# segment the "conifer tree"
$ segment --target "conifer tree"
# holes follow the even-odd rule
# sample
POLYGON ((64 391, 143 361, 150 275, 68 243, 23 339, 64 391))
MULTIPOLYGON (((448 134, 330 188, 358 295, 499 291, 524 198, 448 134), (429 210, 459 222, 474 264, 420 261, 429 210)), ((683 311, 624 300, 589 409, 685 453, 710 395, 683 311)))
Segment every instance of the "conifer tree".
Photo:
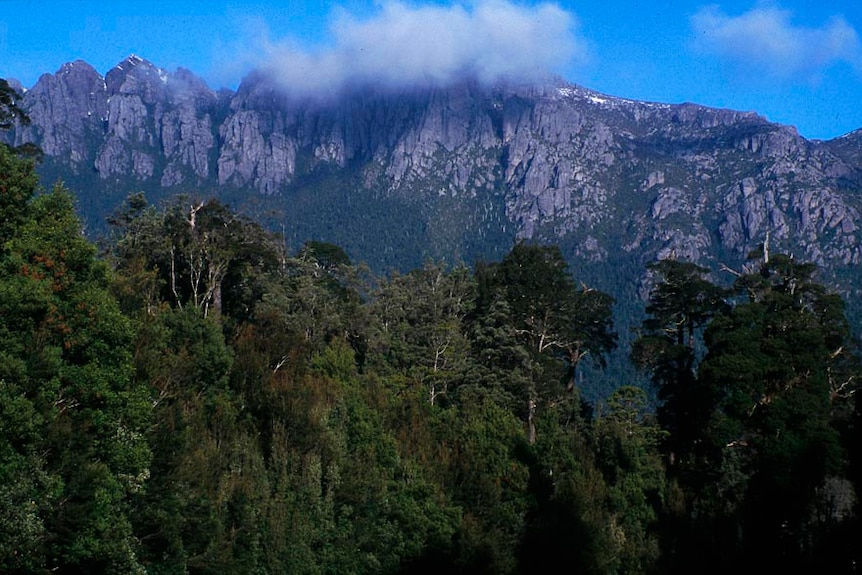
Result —
MULTIPOLYGON (((717 400, 708 427, 713 468, 720 471, 713 485, 718 489, 732 489, 734 504, 726 498, 721 514, 733 516, 742 536, 739 543, 741 557, 751 564, 797 566, 812 556, 812 542, 821 526, 812 517, 817 493, 828 476, 842 473, 843 454, 837 431, 831 422, 835 399, 830 377, 853 350, 842 300, 815 280, 816 265, 796 262, 790 255, 778 254, 762 260, 756 272, 741 275, 735 285, 739 303, 714 319, 704 335, 708 351, 698 377, 715 392, 717 400)), ((712 496, 722 498, 717 490, 712 496)))
POLYGON ((603 292, 585 287, 578 288, 558 247, 518 243, 497 267, 492 269, 493 277, 489 285, 492 295, 485 299, 503 298, 508 306, 513 328, 530 355, 531 379, 525 394, 526 400, 524 412, 528 431, 528 439, 532 444, 536 439, 536 419, 541 408, 564 406, 565 419, 577 418, 580 412, 580 398, 575 387, 576 371, 581 361, 588 357, 602 365, 605 355, 616 346, 616 336, 612 326, 612 298, 603 292))
POLYGON ((648 317, 644 320, 641 335, 632 346, 632 359, 637 366, 651 373, 659 398, 658 421, 666 432, 665 449, 671 466, 694 464, 692 459, 703 449, 704 433, 712 406, 711 390, 701 385, 697 378, 698 351, 703 328, 714 315, 726 307, 723 299, 725 292, 705 278, 709 270, 692 263, 675 260, 663 260, 648 265, 648 270, 659 278, 651 291, 646 310, 648 317))

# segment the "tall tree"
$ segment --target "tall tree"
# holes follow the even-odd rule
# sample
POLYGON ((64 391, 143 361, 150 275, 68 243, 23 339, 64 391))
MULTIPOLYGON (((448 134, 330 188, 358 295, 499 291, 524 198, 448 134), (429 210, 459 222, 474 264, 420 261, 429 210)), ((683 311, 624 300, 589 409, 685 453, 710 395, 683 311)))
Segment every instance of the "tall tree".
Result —
POLYGON ((187 306, 199 309, 205 317, 212 313, 225 314, 236 319, 248 317, 251 303, 261 295, 244 293, 268 270, 276 268, 279 258, 275 243, 260 226, 235 213, 216 200, 193 202, 184 197, 177 198, 161 213, 148 205, 141 194, 129 197, 124 208, 111 219, 117 238, 113 248, 116 265, 132 283, 130 289, 146 300, 144 304, 151 309, 155 297, 181 308, 187 306))
MULTIPOLYGON (((716 501, 722 501, 716 515, 732 518, 737 527, 728 528, 726 543, 732 543, 735 535, 741 532, 740 558, 750 564, 792 567, 803 565, 813 556, 813 542, 822 526, 813 516, 817 495, 829 475, 841 474, 843 457, 838 434, 831 420, 839 397, 834 393, 835 373, 847 370, 852 344, 841 298, 815 281, 816 266, 797 262, 790 256, 779 254, 762 260, 756 273, 744 274, 736 281, 737 304, 714 319, 704 334, 707 352, 699 373, 702 383, 715 390, 717 400, 707 429, 712 446, 711 461, 718 472, 703 506, 706 510, 716 501)), ((725 558, 733 555, 724 547, 725 558)))
POLYGON ((508 302, 503 297, 497 297, 491 301, 486 309, 471 320, 470 331, 472 371, 469 375, 469 382, 465 389, 470 389, 475 394, 488 396, 496 403, 521 416, 527 416, 524 411, 532 380, 531 355, 522 338, 516 330, 508 302))
POLYGON ((403 275, 396 275, 382 284, 375 296, 372 312, 376 319, 378 353, 384 354, 388 364, 410 380, 420 382, 426 390, 429 403, 435 404, 439 397, 447 394, 450 383, 464 376, 468 346, 465 318, 471 312, 475 295, 475 284, 469 272, 463 265, 448 271, 442 264, 428 262, 422 268, 403 275))
POLYGON ((291 311, 293 323, 303 331, 306 340, 316 352, 321 352, 333 338, 344 339, 350 343, 357 355, 356 360, 361 365, 364 361, 367 342, 368 319, 361 305, 368 296, 369 286, 368 271, 364 265, 354 265, 344 250, 338 246, 324 242, 310 241, 305 243, 294 257, 283 259, 280 271, 281 288, 286 290, 283 303, 287 303, 291 311))
POLYGON ((607 402, 606 411, 598 416, 595 422, 595 435, 597 464, 604 474, 608 487, 607 506, 612 515, 614 566, 619 573, 647 573, 653 571, 659 558, 660 550, 658 535, 659 518, 667 493, 666 477, 660 450, 661 438, 667 434, 660 429, 649 407, 647 392, 640 387, 622 386, 612 393, 607 402))
POLYGON ((724 300, 726 292, 706 279, 709 270, 693 263, 667 259, 649 264, 647 269, 657 280, 651 292, 641 333, 632 348, 632 359, 638 367, 651 373, 661 403, 658 408, 658 422, 667 433, 665 447, 671 464, 694 464, 692 460, 703 447, 704 435, 712 407, 711 390, 697 380, 697 366, 703 328, 713 316, 728 306, 724 300))
POLYGON ((535 442, 537 408, 569 404, 568 414, 579 412, 580 402, 575 386, 577 367, 584 358, 589 357, 602 364, 604 356, 616 346, 616 335, 612 327, 612 298, 607 294, 585 286, 578 288, 558 247, 534 245, 521 242, 492 270, 493 276, 488 285, 492 293, 484 299, 503 298, 507 303, 515 331, 523 342, 531 357, 532 375, 526 395, 526 418, 529 442, 535 442))
POLYGON ((30 201, 35 193, 38 183, 33 161, 19 159, 10 149, 4 146, 0 146, 0 253, 8 251, 9 247, 8 243, 30 217, 31 209, 30 201))

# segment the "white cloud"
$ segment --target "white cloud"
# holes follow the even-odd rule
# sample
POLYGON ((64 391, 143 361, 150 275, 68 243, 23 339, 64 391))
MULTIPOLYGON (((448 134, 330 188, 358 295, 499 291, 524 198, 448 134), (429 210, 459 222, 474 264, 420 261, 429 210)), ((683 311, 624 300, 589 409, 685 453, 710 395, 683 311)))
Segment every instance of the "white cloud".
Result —
POLYGON ((703 9, 693 16, 691 22, 696 38, 696 46, 705 52, 714 54, 743 69, 781 79, 814 78, 825 69, 839 62, 848 63, 858 68, 862 65, 862 47, 857 33, 843 18, 836 16, 820 27, 815 28, 799 26, 792 23, 792 12, 772 6, 757 7, 738 16, 728 16, 714 5, 703 9))
POLYGON ((506 76, 529 80, 585 61, 587 52, 584 42, 576 35, 575 16, 554 4, 524 6, 505 0, 481 0, 467 5, 417 5, 394 1, 383 3, 373 16, 362 19, 343 12, 333 18, 331 28, 333 41, 331 45, 316 49, 307 48, 289 39, 275 42, 262 39, 257 66, 273 73, 287 91, 298 96, 335 95, 346 87, 366 83, 392 88, 397 88, 419 84, 445 84, 465 75, 471 75, 486 83, 506 76))

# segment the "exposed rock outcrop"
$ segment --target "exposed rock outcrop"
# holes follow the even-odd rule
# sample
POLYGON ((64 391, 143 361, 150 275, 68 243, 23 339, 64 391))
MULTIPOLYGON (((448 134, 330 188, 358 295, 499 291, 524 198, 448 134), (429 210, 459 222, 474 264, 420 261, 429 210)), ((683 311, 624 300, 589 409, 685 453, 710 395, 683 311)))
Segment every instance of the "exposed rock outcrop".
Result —
MULTIPOLYGON (((481 238, 531 238, 564 243, 571 258, 612 265, 623 256, 643 262, 659 257, 685 257, 705 263, 742 258, 769 234, 778 249, 786 249, 832 269, 858 265, 862 256, 859 191, 862 186, 862 131, 827 142, 804 140, 793 128, 770 123, 754 113, 624 100, 554 80, 540 86, 501 84, 491 87, 467 80, 452 86, 391 92, 360 91, 329 102, 292 101, 261 73, 251 74, 235 93, 215 93, 187 69, 169 73, 133 55, 102 77, 85 62, 75 62, 42 77, 23 99, 33 124, 8 135, 17 143, 36 141, 55 165, 74 174, 92 174, 97 189, 86 193, 114 193, 119 203, 132 184, 148 190, 231 189, 236 194, 272 198, 290 212, 336 209, 335 201, 397 201, 409 213, 390 218, 392 226, 421 221, 423 238, 446 238, 459 256, 468 244, 481 253, 481 238), (307 206, 292 203, 305 189, 307 206), (326 188, 314 187, 326 176, 326 188)), ((381 250, 397 251, 405 243, 378 229, 381 250)), ((327 239, 342 243, 353 231, 330 225, 327 239)))

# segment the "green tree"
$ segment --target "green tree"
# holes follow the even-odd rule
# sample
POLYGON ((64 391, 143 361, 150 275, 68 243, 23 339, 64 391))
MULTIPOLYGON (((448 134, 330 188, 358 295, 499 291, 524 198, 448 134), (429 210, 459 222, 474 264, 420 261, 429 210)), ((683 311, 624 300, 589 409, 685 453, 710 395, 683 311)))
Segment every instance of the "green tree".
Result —
POLYGON ((480 294, 480 301, 492 301, 497 298, 504 299, 508 307, 514 330, 530 354, 532 375, 526 394, 525 414, 529 442, 535 442, 537 409, 570 406, 562 411, 569 417, 580 410, 580 400, 575 388, 577 366, 587 356, 601 364, 606 354, 616 346, 616 336, 612 327, 612 298, 603 292, 585 287, 578 288, 568 270, 568 266, 558 247, 518 243, 499 265, 490 270, 492 278, 481 282, 490 290, 490 294, 480 294))
POLYGON ((239 407, 229 387, 232 353, 217 322, 194 307, 180 308, 165 307, 141 320, 136 348, 136 377, 150 386, 154 406, 152 423, 146 436, 155 455, 146 492, 138 499, 135 511, 136 534, 144 544, 144 556, 153 571, 166 573, 183 572, 188 568, 205 573, 231 568, 234 548, 230 532, 239 527, 229 513, 232 499, 247 486, 247 473, 255 474, 257 450, 251 449, 239 421, 239 407), (231 468, 244 472, 231 474, 231 468))
POLYGON ((487 309, 472 320, 470 327, 471 357, 471 368, 467 384, 463 389, 473 395, 486 396, 497 404, 526 419, 525 407, 532 382, 531 355, 523 339, 517 331, 508 302, 501 296, 489 302, 487 309))
POLYGON ((597 464, 604 474, 608 487, 608 507, 611 514, 612 538, 616 571, 626 573, 651 573, 659 560, 660 549, 657 530, 667 489, 664 465, 661 458, 660 445, 666 433, 661 430, 649 409, 647 393, 641 388, 632 386, 622 386, 608 397, 606 410, 595 421, 595 435, 597 464))
POLYGON ((672 466, 679 464, 690 467, 695 465, 694 458, 703 451, 704 434, 715 400, 709 387, 701 384, 697 377, 697 366, 702 347, 702 330, 712 317, 727 307, 724 301, 727 292, 704 278, 710 271, 693 263, 674 260, 662 260, 648 265, 648 269, 658 280, 651 291, 646 310, 648 316, 643 322, 641 334, 632 346, 631 358, 638 367, 651 373, 661 403, 658 408, 658 421, 667 433, 665 448, 672 466))
MULTIPOLYGON (((529 471, 521 455, 527 440, 522 423, 505 404, 496 403, 496 395, 483 393, 481 387, 463 386, 458 389, 457 402, 444 409, 431 409, 427 402, 421 403, 430 413, 428 419, 429 435, 425 449, 428 453, 423 459, 429 476, 435 478, 453 504, 462 509, 459 533, 447 564, 438 568, 467 573, 514 573, 517 567, 516 549, 523 534, 526 514, 530 506, 529 471)), ((407 423, 411 430, 415 427, 415 419, 407 423)))
POLYGON ((742 275, 734 286, 740 301, 731 309, 715 317, 704 334, 708 352, 700 368, 701 381, 715 390, 717 401, 709 423, 710 458, 718 474, 699 503, 704 512, 728 523, 719 553, 726 558, 733 557, 731 549, 739 548, 739 558, 749 564, 791 567, 808 564, 813 552, 812 543, 823 526, 812 516, 818 492, 828 476, 842 473, 842 452, 837 431, 831 423, 836 397, 833 392, 834 374, 852 348, 842 300, 814 280, 815 267, 781 254, 762 260, 757 272, 742 275))
POLYGON ((462 266, 448 271, 442 265, 429 262, 422 268, 403 275, 397 275, 382 284, 375 295, 371 311, 376 320, 376 353, 399 374, 422 385, 426 392, 429 403, 435 404, 439 397, 447 394, 451 383, 463 377, 465 371, 468 345, 465 320, 472 308, 475 290, 473 280, 468 270, 462 266))
POLYGON ((4 146, 0 146, 0 253, 7 252, 10 248, 9 242, 13 237, 31 217, 31 209, 30 202, 37 188, 38 180, 32 160, 20 160, 11 150, 4 146))
POLYGON ((611 573, 619 562, 619 543, 612 515, 607 508, 608 486, 595 460, 594 453, 584 429, 563 426, 555 414, 545 411, 537 420, 538 431, 536 442, 527 446, 522 456, 529 471, 528 495, 531 504, 525 516, 525 529, 517 549, 518 573, 539 573, 552 571, 563 563, 572 571, 586 573, 611 573))
MULTIPOLYGON (((0 387, 9 404, 4 409, 23 432, 18 438, 16 428, 4 427, 5 437, 0 438, 0 483, 7 486, 3 505, 19 501, 18 524, 4 524, 0 529, 21 529, 11 540, 22 549, 0 557, 3 570, 39 568, 129 573, 142 571, 129 515, 130 503, 147 481, 151 455, 143 434, 149 423, 150 407, 148 389, 132 380, 132 328, 109 293, 109 269, 96 259, 96 248, 83 238, 70 193, 58 185, 51 192, 33 198, 34 189, 27 189, 33 163, 15 158, 1 150, 0 177, 13 186, 11 207, 26 202, 21 216, 11 218, 0 259, 0 387)), ((0 538, 8 552, 9 534, 0 538)))
POLYGON ((233 212, 216 200, 194 202, 185 197, 178 197, 161 213, 147 204, 142 194, 129 196, 124 207, 110 219, 114 227, 113 256, 117 269, 121 271, 129 283, 125 291, 151 312, 159 300, 181 308, 187 306, 197 308, 206 316, 213 312, 237 320, 247 318, 251 312, 250 307, 262 296, 260 282, 265 273, 277 267, 280 258, 275 242, 260 226, 233 212))
POLYGON ((321 353, 332 339, 342 339, 349 342, 355 351, 357 364, 363 364, 367 341, 368 320, 361 305, 367 288, 364 266, 353 266, 346 254, 337 246, 320 242, 309 242, 301 248, 296 257, 283 257, 278 273, 274 275, 263 303, 271 317, 279 317, 285 328, 298 335, 313 353, 321 353))

